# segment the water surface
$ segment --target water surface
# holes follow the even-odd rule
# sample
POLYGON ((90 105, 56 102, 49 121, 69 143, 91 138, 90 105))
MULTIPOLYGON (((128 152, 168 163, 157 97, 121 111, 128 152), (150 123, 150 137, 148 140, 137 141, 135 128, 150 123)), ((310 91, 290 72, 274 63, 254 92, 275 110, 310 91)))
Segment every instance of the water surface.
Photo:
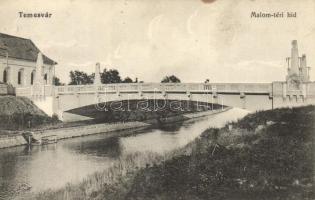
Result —
POLYGON ((125 131, 127 134, 120 134, 109 138, 105 134, 101 134, 59 141, 57 144, 29 148, 24 146, 0 150, 0 199, 11 199, 29 192, 36 192, 48 189, 57 189, 63 187, 69 182, 77 183, 94 172, 103 170, 111 166, 121 155, 129 153, 149 151, 162 154, 183 146, 192 141, 202 133, 206 129, 210 127, 222 127, 227 121, 231 121, 244 116, 249 112, 239 109, 234 108, 226 112, 198 119, 159 128, 152 128, 140 131, 125 131))

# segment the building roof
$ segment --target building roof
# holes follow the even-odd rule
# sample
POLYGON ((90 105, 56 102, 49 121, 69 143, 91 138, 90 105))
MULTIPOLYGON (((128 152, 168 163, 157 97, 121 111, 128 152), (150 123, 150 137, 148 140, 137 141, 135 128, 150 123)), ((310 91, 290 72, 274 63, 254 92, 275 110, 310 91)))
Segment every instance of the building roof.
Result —
MULTIPOLYGON (((0 33, 0 56, 6 56, 6 52, 10 58, 21 59, 36 62, 37 58, 37 56, 40 51, 32 41, 32 40, 15 36, 0 33)), ((44 55, 43 53, 43 60, 45 64, 54 65, 58 63, 44 55)))

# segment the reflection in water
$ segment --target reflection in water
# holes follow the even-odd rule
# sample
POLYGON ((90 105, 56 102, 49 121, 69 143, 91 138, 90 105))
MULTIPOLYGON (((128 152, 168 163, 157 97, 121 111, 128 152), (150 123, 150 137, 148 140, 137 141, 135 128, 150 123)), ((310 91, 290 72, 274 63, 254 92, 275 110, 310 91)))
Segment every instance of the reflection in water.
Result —
POLYGON ((68 182, 78 182, 88 175, 94 172, 103 170, 111 166, 121 155, 139 151, 141 152, 150 151, 162 154, 187 144, 196 138, 208 127, 220 127, 228 121, 244 116, 247 112, 239 109, 233 109, 223 113, 196 120, 188 121, 177 125, 173 129, 166 125, 161 129, 150 129, 139 131, 129 131, 130 136, 117 136, 109 138, 104 134, 90 136, 61 141, 59 143, 45 146, 36 146, 31 148, 25 147, 19 147, 0 150, 0 199, 8 199, 13 198, 29 191, 36 192, 47 189, 54 189, 62 187, 68 182))
POLYGON ((87 140, 83 142, 80 142, 80 145, 78 145, 78 142, 82 140, 81 138, 77 138, 69 144, 67 144, 68 148, 77 153, 82 154, 88 155, 105 157, 116 158, 120 156, 120 149, 121 149, 119 141, 119 137, 111 137, 104 140, 104 136, 100 135, 97 135, 100 137, 93 137, 87 138, 87 140))
POLYGON ((197 137, 205 130, 210 127, 221 127, 225 125, 229 121, 233 121, 249 113, 245 110, 235 108, 223 113, 210 116, 200 119, 197 121, 193 120, 185 122, 177 131, 173 132, 166 132, 159 129, 153 130, 144 134, 138 134, 133 136, 122 138, 120 140, 124 149, 124 153, 130 153, 140 151, 149 151, 163 154, 172 150, 183 146, 194 140, 197 137))
POLYGON ((183 122, 177 122, 174 124, 169 123, 167 124, 159 124, 158 129, 159 129, 165 132, 174 132, 179 131, 182 126, 185 123, 183 122))

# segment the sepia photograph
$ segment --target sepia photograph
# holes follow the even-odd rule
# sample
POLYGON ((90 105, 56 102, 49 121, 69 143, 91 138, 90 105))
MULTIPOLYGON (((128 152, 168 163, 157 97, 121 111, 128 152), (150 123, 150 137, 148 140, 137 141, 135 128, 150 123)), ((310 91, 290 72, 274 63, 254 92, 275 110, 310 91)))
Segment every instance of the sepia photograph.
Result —
POLYGON ((0 0, 0 200, 315 200, 315 69, 315 0, 79 0, 0 0))

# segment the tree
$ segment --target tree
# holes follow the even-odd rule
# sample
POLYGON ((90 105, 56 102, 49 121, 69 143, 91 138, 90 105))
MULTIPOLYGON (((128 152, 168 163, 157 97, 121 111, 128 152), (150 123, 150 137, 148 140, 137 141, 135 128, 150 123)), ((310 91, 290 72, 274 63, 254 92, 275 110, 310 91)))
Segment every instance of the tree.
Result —
POLYGON ((107 70, 106 67, 103 72, 102 74, 101 72, 101 81, 103 84, 110 83, 121 83, 122 81, 118 71, 115 69, 111 69, 107 70))
POLYGON ((174 75, 170 75, 172 76, 166 76, 162 79, 161 83, 180 83, 181 82, 179 78, 178 78, 174 75))
POLYGON ((86 73, 82 71, 74 70, 76 71, 70 71, 70 77, 71 81, 70 81, 69 85, 81 85, 92 84, 94 81, 94 76, 93 74, 89 75, 86 73))
POLYGON ((55 86, 62 86, 66 84, 62 83, 58 77, 54 76, 54 78, 53 82, 55 86))
POLYGON ((130 77, 126 77, 123 81, 123 83, 132 83, 133 81, 130 77))

